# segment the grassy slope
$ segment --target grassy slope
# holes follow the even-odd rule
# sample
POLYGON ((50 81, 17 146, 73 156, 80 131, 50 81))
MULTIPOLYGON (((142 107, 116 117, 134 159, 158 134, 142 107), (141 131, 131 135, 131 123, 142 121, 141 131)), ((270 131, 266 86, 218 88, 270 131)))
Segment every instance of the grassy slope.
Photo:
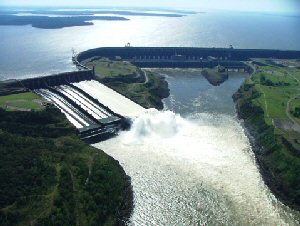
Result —
POLYGON ((299 74, 294 68, 270 66, 265 67, 259 67, 257 73, 253 75, 251 79, 246 80, 244 84, 236 94, 238 111, 240 116, 245 120, 245 124, 249 126, 257 141, 260 146, 264 147, 264 151, 256 151, 256 155, 263 171, 267 176, 266 181, 274 192, 278 194, 284 201, 295 208, 299 208, 300 204, 300 160, 299 153, 294 144, 295 140, 300 139, 300 134, 291 131, 287 131, 274 127, 272 123, 272 119, 288 119, 286 112, 287 101, 299 93, 299 85, 295 78, 299 78, 299 74), (262 76, 272 81, 272 83, 278 85, 272 86, 264 85, 261 79, 262 76), (285 85, 279 86, 280 82, 285 85))
POLYGON ((75 131, 57 109, 48 108, 42 111, 26 112, 8 112, 0 109, 0 199, 0 225, 86 225, 114 225, 120 212, 125 206, 125 187, 124 173, 118 163, 101 151, 90 147, 84 143, 75 135, 75 131))
MULTIPOLYGON (((300 86, 295 79, 286 73, 283 75, 270 74, 265 67, 261 67, 259 72, 257 73, 249 80, 245 83, 252 83, 255 85, 255 89, 262 95, 253 101, 254 104, 263 108, 264 112, 264 116, 266 121, 269 125, 272 125, 272 119, 288 119, 286 112, 286 108, 288 100, 295 96, 299 91, 300 86), (279 85, 269 86, 261 84, 261 78, 262 76, 276 84, 282 83, 286 83, 286 85, 279 85)), ((288 68, 285 69, 295 76, 298 75, 292 70, 288 68)), ((272 67, 273 71, 278 68, 272 67)), ((277 70, 282 70, 281 68, 277 70)))
POLYGON ((96 60, 83 62, 87 67, 95 66, 96 73, 98 76, 99 81, 139 104, 146 108, 153 108, 162 109, 163 107, 162 99, 168 97, 169 93, 168 85, 166 81, 161 77, 150 72, 146 72, 148 78, 148 82, 144 84, 144 77, 143 73, 140 69, 133 65, 129 63, 120 61, 113 61, 106 59, 98 59, 96 60))
MULTIPOLYGON (((300 97, 297 98, 296 98, 292 101, 291 102, 291 112, 294 112, 296 107, 299 107, 300 105, 300 97)), ((294 120, 298 122, 300 125, 300 118, 294 117, 294 120)))
POLYGON ((26 109, 31 110, 29 109, 39 110, 43 109, 43 106, 35 101, 36 100, 41 100, 41 98, 37 95, 31 92, 24 92, 26 93, 21 93, 8 95, 4 96, 0 96, 0 107, 6 109, 8 105, 9 106, 26 109))
POLYGON ((163 79, 158 77, 152 73, 148 71, 148 77, 149 81, 146 83, 130 83, 118 82, 114 82, 104 83, 118 92, 131 99, 142 106, 146 108, 152 108, 163 109, 163 104, 161 99, 166 98, 169 94, 168 86, 167 82, 163 79))
POLYGON ((138 73, 137 68, 133 65, 129 63, 121 61, 112 61, 105 58, 101 58, 101 59, 94 60, 92 61, 88 61, 86 64, 87 67, 92 68, 94 65, 96 74, 101 75, 105 77, 109 77, 124 76, 128 75, 137 74, 138 73))

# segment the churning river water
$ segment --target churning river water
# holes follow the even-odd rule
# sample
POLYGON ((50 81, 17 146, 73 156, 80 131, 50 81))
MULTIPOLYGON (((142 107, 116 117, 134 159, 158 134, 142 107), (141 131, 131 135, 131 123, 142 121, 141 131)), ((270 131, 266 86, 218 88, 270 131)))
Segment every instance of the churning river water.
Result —
POLYGON ((121 133, 118 137, 95 145, 119 161, 132 180, 135 205, 133 213, 128 225, 298 225, 298 215, 277 201, 262 181, 249 141, 243 129, 236 116, 231 96, 235 92, 245 79, 245 75, 233 75, 225 83, 218 87, 211 86, 200 74, 197 70, 166 69, 157 71, 167 76, 171 93, 170 97, 164 101, 165 107, 164 111, 151 110, 136 118, 130 131, 121 133))

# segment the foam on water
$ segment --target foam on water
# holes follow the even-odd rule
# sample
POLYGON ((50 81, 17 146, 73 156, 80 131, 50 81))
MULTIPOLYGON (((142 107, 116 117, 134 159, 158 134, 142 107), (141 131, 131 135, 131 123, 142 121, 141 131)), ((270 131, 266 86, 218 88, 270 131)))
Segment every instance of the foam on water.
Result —
POLYGON ((134 120, 134 122, 130 131, 124 134, 124 142, 127 144, 132 144, 150 141, 153 139, 162 139, 171 138, 175 136, 180 130, 185 122, 180 116, 170 111, 167 111, 163 114, 154 109, 149 109, 142 114, 134 120))
POLYGON ((94 145, 120 161, 126 172, 132 179, 134 194, 135 208, 129 224, 134 225, 277 225, 298 225, 290 210, 277 201, 264 184, 255 163, 249 142, 237 120, 233 117, 226 115, 212 116, 208 114, 198 114, 191 120, 184 119, 179 115, 169 111, 161 112, 151 109, 135 119, 130 131, 121 133, 119 137, 94 145))

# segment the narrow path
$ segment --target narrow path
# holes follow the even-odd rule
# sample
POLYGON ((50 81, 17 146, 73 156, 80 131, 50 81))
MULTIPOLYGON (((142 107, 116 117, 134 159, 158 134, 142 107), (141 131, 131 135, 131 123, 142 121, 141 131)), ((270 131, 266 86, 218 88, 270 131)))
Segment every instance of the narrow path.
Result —
POLYGON ((145 80, 143 83, 144 84, 148 83, 149 79, 147 73, 147 71, 143 70, 142 70, 144 74, 145 80))
MULTIPOLYGON (((268 104, 267 106, 266 96, 264 92, 261 88, 259 84, 258 86, 259 88, 261 93, 263 94, 265 108, 266 114, 266 115, 269 119, 268 104)), ((256 66, 255 66, 251 63, 247 62, 243 62, 254 70, 253 71, 251 76, 256 74, 256 66)))
POLYGON ((59 182, 60 178, 60 174, 61 166, 62 165, 58 164, 56 166, 56 172, 58 176, 59 177, 55 186, 54 187, 53 191, 49 194, 47 195, 50 196, 50 206, 47 210, 47 208, 37 216, 36 215, 35 219, 32 219, 31 221, 31 225, 34 225, 35 223, 36 222, 49 211, 50 214, 54 206, 55 198, 56 195, 58 191, 59 182))
MULTIPOLYGON (((286 114, 287 116, 294 124, 299 125, 299 124, 294 118, 291 114, 290 112, 291 110, 291 102, 299 97, 300 97, 300 93, 298 93, 298 94, 290 98, 287 103, 286 108, 286 114)), ((297 82, 300 87, 300 80, 289 72, 288 71, 288 75, 297 81, 297 82)))
POLYGON ((88 165, 89 173, 85 183, 85 185, 87 185, 90 179, 92 172, 92 170, 94 162, 92 156, 89 160, 88 164, 86 165, 88 165))
POLYGON ((290 107, 291 101, 292 101, 298 98, 299 96, 300 98, 300 94, 297 95, 288 100, 286 108, 286 114, 287 116, 293 123, 298 124, 298 123, 290 113, 291 111, 291 105, 290 107))
POLYGON ((260 90, 260 91, 263 95, 265 108, 267 118, 268 117, 269 119, 270 115, 269 117, 268 106, 267 104, 265 92, 261 89, 260 85, 258 86, 260 90))
POLYGON ((79 220, 78 206, 77 199, 75 193, 76 193, 75 182, 74 176, 71 169, 70 168, 69 166, 68 169, 68 170, 70 174, 72 182, 73 196, 75 204, 74 209, 75 216, 76 226, 79 226, 80 225, 79 220))

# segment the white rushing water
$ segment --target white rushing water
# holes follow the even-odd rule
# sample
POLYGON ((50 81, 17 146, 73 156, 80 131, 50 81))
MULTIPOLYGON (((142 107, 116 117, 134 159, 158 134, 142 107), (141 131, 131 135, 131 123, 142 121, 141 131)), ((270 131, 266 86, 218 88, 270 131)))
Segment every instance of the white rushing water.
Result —
POLYGON ((135 119, 132 128, 129 132, 124 132, 115 138, 94 145, 120 161, 126 172, 131 177, 134 192, 135 206, 129 225, 297 225, 289 211, 273 197, 264 184, 258 170, 247 138, 244 134, 242 128, 234 117, 219 115, 215 118, 208 114, 199 114, 192 120, 184 119, 171 111, 159 112, 151 109, 135 119), (213 125, 210 121, 218 122, 213 125))
POLYGON ((88 126, 89 124, 85 119, 80 116, 76 110, 68 102, 58 95, 54 93, 49 90, 45 89, 38 89, 40 90, 35 90, 36 93, 44 98, 49 101, 53 103, 56 107, 60 109, 62 113, 64 113, 67 119, 77 128, 83 128, 84 126, 88 126))
POLYGON ((104 109, 96 105, 90 100, 82 94, 80 93, 76 90, 70 87, 70 86, 63 85, 55 88, 57 89, 57 90, 65 95, 79 105, 84 110, 91 115, 97 119, 102 119, 111 116, 111 114, 109 113, 104 109))
POLYGON ((134 116, 138 115, 145 110, 144 108, 127 98, 111 89, 104 85, 94 80, 90 80, 92 81, 83 81, 78 83, 74 83, 72 84, 76 86, 95 98, 102 104, 106 106, 114 112, 119 114, 123 116, 134 116))
MULTIPOLYGON (((97 99, 102 104, 107 107, 111 110, 123 116, 131 117, 135 117, 142 113, 145 109, 139 105, 134 102, 111 89, 100 83, 97 81, 94 80, 90 81, 82 81, 78 83, 72 83, 77 87, 91 96, 97 99)), ((84 115, 70 103, 61 96, 47 89, 39 89, 34 91, 47 100, 53 103, 57 107, 65 114, 67 118, 75 127, 79 129, 90 125, 94 123, 88 118, 84 115)), ((61 85, 54 87, 59 93, 64 95, 68 98, 75 102, 83 110, 92 116, 97 119, 104 119, 113 115, 103 108, 103 106, 99 106, 87 97, 75 89, 69 86, 65 85, 61 85)))

